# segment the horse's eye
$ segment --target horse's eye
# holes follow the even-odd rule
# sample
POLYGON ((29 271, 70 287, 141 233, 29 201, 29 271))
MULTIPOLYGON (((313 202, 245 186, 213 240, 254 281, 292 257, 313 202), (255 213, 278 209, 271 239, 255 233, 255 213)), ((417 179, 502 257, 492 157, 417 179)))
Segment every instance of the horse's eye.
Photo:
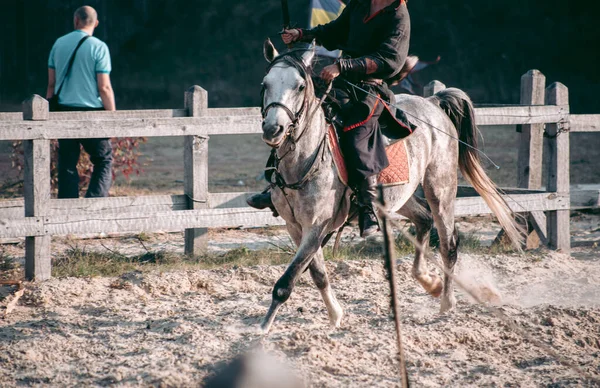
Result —
POLYGON ((303 84, 302 83, 299 87, 299 91, 303 91, 305 89, 305 85, 303 84))

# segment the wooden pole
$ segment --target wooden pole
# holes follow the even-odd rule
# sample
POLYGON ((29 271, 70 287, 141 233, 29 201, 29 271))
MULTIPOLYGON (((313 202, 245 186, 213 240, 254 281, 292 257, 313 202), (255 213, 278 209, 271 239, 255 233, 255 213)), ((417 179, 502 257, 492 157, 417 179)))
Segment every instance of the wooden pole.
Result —
MULTIPOLYGON (((542 185, 543 138, 544 124, 525 124, 520 127, 521 131, 518 154, 517 187, 529 189, 540 189, 542 185)), ((538 70, 532 69, 521 77, 520 104, 528 106, 535 105, 543 105, 545 100, 545 89, 546 77, 538 70)), ((534 249, 538 248, 541 242, 546 242, 546 234, 542 232, 546 230, 546 218, 543 212, 528 215, 526 226, 528 230, 525 249, 534 249)))
MULTIPOLYGON (((385 262, 386 269, 388 273, 388 278, 390 286, 391 302, 392 311, 394 316, 395 325, 397 337, 397 343, 399 355, 399 364, 401 376, 402 388, 408 388, 409 384, 404 352, 403 349, 401 331, 401 324, 399 316, 399 309, 397 297, 396 269, 394 240, 392 234, 392 228, 388 219, 387 214, 381 211, 382 230, 384 238, 385 262)), ((383 185, 378 185, 379 195, 379 200, 383 208, 386 209, 384 194, 384 189, 383 185)))
MULTIPOLYGON (((24 189, 25 217, 41 217, 45 216, 49 208, 51 182, 50 167, 50 141, 45 139, 27 140, 23 142, 24 148, 24 189)), ((28 280, 45 280, 51 278, 51 236, 26 236, 25 275, 28 280)), ((23 120, 47 120, 49 116, 49 103, 39 95, 35 95, 23 102, 23 120)))
MULTIPOLYGON (((187 197, 188 203, 188 209, 204 209, 209 207, 208 200, 208 137, 194 136, 184 136, 184 193, 187 197)), ((185 91, 185 107, 190 117, 199 117, 206 114, 208 107, 208 100, 207 91, 198 86, 194 86, 185 91)), ((208 246, 208 229, 205 228, 185 229, 185 255, 193 256, 205 253, 208 246)))
MULTIPOLYGON (((542 163, 543 141, 543 124, 523 124, 521 130, 518 158, 518 187, 529 189, 540 189, 542 185, 542 163)), ((521 77, 521 86, 520 105, 543 105, 545 98, 545 86, 546 78, 539 70, 530 70, 521 77)))
MULTIPOLYGON (((568 121, 559 122, 545 126, 548 139, 547 143, 547 147, 549 162, 548 181, 547 185, 550 192, 555 192, 570 197, 570 180, 569 173, 570 161, 569 154, 570 138, 568 130, 568 121)), ((551 247, 566 253, 570 253, 570 210, 548 211, 547 220, 548 241, 551 247)), ((550 105, 569 105, 568 87, 560 83, 554 83, 546 89, 546 103, 550 105)))
POLYGON ((424 87, 423 95, 424 97, 428 97, 432 96, 438 92, 442 90, 446 89, 446 85, 439 81, 435 80, 433 81, 432 81, 424 87))

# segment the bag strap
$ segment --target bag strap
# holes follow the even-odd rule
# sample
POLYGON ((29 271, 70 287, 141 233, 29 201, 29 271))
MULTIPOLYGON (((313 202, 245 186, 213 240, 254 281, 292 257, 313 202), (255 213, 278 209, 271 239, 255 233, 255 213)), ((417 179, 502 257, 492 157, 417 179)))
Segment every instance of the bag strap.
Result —
POLYGON ((84 42, 86 40, 91 36, 87 35, 86 36, 82 38, 79 42, 70 58, 67 70, 59 88, 56 94, 54 94, 58 97, 67 78, 68 77, 74 62, 75 56, 77 52, 80 47, 84 42))

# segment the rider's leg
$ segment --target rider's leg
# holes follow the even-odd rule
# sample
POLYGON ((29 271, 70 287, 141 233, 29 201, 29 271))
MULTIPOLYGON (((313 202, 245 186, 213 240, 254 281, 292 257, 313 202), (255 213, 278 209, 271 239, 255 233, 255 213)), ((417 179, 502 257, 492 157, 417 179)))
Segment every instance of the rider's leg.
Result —
POLYGON ((373 203, 377 197, 376 187, 377 183, 377 174, 385 168, 388 164, 387 156, 385 150, 385 142, 379 127, 378 119, 384 108, 382 104, 376 104, 373 108, 369 109, 368 105, 358 103, 345 120, 346 125, 342 137, 342 147, 347 165, 349 174, 350 185, 357 195, 360 208, 359 223, 362 237, 366 237, 378 231, 378 225, 374 210, 373 203))
POLYGON ((357 193, 357 196, 360 208, 359 219, 359 225, 361 232, 361 237, 365 238, 379 231, 379 226, 377 218, 375 215, 373 204, 377 199, 377 175, 373 175, 363 180, 357 193))
MULTIPOLYGON (((275 208, 272 201, 271 196, 271 187, 269 186, 260 193, 255 194, 247 198, 246 201, 249 206, 258 209, 262 209, 269 208, 273 211, 273 216, 277 217, 278 213, 275 208)), ((265 177, 268 182, 271 182, 272 170, 269 168, 274 167, 274 157, 272 153, 267 162, 265 171, 265 177)))

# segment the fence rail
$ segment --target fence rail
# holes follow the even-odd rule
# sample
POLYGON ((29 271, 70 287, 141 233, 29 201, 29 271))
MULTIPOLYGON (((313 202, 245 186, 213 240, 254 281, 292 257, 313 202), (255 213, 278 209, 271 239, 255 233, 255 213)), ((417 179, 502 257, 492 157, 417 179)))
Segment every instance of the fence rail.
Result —
MULTIPOLYGON (((48 102, 39 96, 34 96, 25 102, 22 113, 0 113, 0 140, 24 140, 25 162, 24 199, 0 201, 0 238, 26 237, 26 277, 40 280, 50 278, 50 237, 55 235, 97 233, 185 230, 185 254, 201 253, 207 245, 207 228, 224 227, 255 227, 284 224, 282 219, 272 217, 270 211, 260 211, 246 207, 245 200, 250 193, 209 193, 207 154, 210 135, 261 134, 260 108, 207 108, 207 92, 196 85, 185 92, 185 109, 102 112, 48 112, 48 102), (184 136, 184 195, 99 198, 89 199, 50 199, 50 163, 49 140, 62 138, 133 137, 184 136)), ((573 132, 594 132, 600 127, 600 115, 569 115, 568 90, 561 83, 545 88, 545 79, 538 71, 530 71, 522 77, 522 105, 475 108, 476 124, 481 125, 522 125, 521 146, 519 153, 519 189, 507 190, 506 200, 514 211, 529 214, 539 232, 546 235, 551 247, 566 250, 570 249, 568 213, 570 208, 595 207, 600 203, 599 190, 582 190, 570 193, 568 155, 569 134, 565 127, 573 132), (541 147, 545 123, 549 138, 547 148, 551 161, 548 179, 548 191, 541 191, 541 147)), ((456 202, 456 216, 491 213, 485 202, 468 188, 462 188, 456 202)), ((436 81, 426 87, 426 95, 444 89, 444 85, 436 81)))

